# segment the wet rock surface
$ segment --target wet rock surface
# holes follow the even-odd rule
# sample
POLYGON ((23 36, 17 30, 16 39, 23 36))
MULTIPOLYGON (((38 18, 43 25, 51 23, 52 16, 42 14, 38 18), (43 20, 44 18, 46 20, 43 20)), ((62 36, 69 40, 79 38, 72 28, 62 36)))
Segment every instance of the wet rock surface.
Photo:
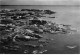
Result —
MULTIPOLYGON (((3 9, 5 10, 0 10, 0 17, 1 15, 0 22, 0 53, 11 54, 16 54, 14 53, 18 54, 22 53, 20 54, 40 54, 45 53, 49 50, 46 50, 46 49, 51 43, 52 42, 56 43, 54 38, 48 38, 44 36, 47 36, 48 33, 50 35, 55 34, 53 35, 60 34, 65 34, 70 33, 71 29, 67 26, 69 25, 61 25, 62 27, 61 26, 60 28, 60 24, 52 23, 51 21, 41 20, 38 18, 45 17, 46 17, 45 14, 50 15, 57 13, 55 12, 50 10, 46 10, 32 9, 19 9, 21 10, 17 9, 9 10, 3 9)), ((68 46, 65 48, 72 49, 77 48, 77 46, 68 46)), ((54 17, 49 17, 52 18, 56 18, 54 17)), ((49 35, 48 37, 50 37, 49 35)))
POLYGON ((79 46, 77 45, 66 45, 65 48, 66 52, 64 53, 67 53, 72 54, 70 53, 74 54, 79 53, 79 46), (67 52, 67 50, 68 50, 68 51, 67 52))

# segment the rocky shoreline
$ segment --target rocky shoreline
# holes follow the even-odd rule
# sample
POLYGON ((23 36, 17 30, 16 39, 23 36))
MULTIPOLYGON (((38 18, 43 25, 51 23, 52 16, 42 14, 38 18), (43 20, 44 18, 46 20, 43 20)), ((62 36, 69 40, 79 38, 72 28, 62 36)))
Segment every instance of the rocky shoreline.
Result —
MULTIPOLYGON (((48 43, 48 41, 46 40, 39 40, 45 36, 40 35, 45 33, 56 34, 67 34, 71 32, 71 31, 75 31, 77 30, 73 30, 69 27, 71 27, 71 25, 60 24, 54 23, 50 21, 42 20, 39 19, 47 16, 45 15, 49 15, 56 14, 56 12, 50 10, 46 10, 32 9, 15 9, 11 10, 7 9, 4 9, 0 10, 0 36, 1 34, 0 39, 0 47, 1 45, 0 49, 0 53, 12 53, 10 54, 15 53, 25 53, 32 54, 30 53, 36 54, 36 53, 38 54, 43 53, 47 51, 49 51, 44 49, 44 45, 41 43, 48 43), (35 41, 39 43, 39 45, 36 45, 29 43, 25 45, 24 42, 26 42, 26 43, 30 41, 33 41, 31 42, 35 41), (2 50, 4 51, 1 51, 2 50)), ((48 17, 51 18, 56 18, 54 17, 48 17)), ((52 40, 54 39, 49 39, 52 40)))

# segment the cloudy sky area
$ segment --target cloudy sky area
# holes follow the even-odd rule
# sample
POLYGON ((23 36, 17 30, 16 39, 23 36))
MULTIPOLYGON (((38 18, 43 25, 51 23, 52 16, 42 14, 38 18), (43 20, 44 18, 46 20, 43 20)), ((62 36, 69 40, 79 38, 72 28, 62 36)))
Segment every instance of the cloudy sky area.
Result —
POLYGON ((0 4, 1 3, 0 5, 76 5, 80 5, 80 0, 0 0, 0 4))

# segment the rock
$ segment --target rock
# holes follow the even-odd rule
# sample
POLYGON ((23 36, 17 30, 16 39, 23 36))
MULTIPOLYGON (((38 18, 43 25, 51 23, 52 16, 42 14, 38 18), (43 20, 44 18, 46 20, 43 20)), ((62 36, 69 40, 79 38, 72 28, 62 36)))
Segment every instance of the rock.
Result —
POLYGON ((13 41, 18 41, 16 40, 25 41, 29 41, 34 40, 38 40, 38 38, 37 38, 34 36, 35 37, 31 36, 27 36, 29 35, 25 36, 24 35, 22 36, 15 36, 13 39, 13 41))
POLYGON ((41 32, 43 32, 43 30, 41 29, 38 30, 41 32))
POLYGON ((1 24, 8 24, 13 23, 13 21, 9 19, 4 19, 6 20, 1 20, 1 24))
POLYGON ((43 44, 43 46, 47 46, 47 44, 43 44))
POLYGON ((30 22, 31 26, 32 24, 43 25, 47 23, 46 21, 42 20, 43 21, 39 20, 30 20, 31 24, 30 22))
POLYGON ((36 54, 38 53, 38 50, 35 50, 31 53, 36 54))
POLYGON ((41 54, 45 52, 47 52, 47 50, 44 50, 39 52, 41 54))
POLYGON ((26 29, 27 32, 32 33, 33 33, 33 31, 28 29, 26 29))
POLYGON ((74 54, 77 53, 75 54, 79 53, 79 46, 77 45, 67 45, 64 49, 65 52, 66 50, 66 53, 73 54, 74 54))
POLYGON ((48 17, 51 18, 56 18, 54 17, 48 17))
POLYGON ((23 36, 27 39, 32 40, 37 40, 39 38, 28 36, 23 36))
POLYGON ((24 45, 27 47, 35 48, 40 47, 39 45, 27 44, 24 45))
POLYGON ((14 51, 17 51, 21 48, 19 46, 15 46, 7 45, 8 46, 3 46, 3 49, 14 51))
POLYGON ((15 48, 11 48, 9 50, 13 51, 17 51, 19 50, 15 48))
POLYGON ((46 50, 42 51, 44 52, 48 51, 46 50))
POLYGON ((3 44, 5 42, 1 41, 0 40, 0 44, 3 44))
POLYGON ((1 40, 1 44, 4 45, 10 44, 12 42, 11 39, 6 38, 2 38, 1 40))
POLYGON ((38 38, 32 37, 30 38, 33 40, 38 40, 38 38))
POLYGON ((35 33, 26 33, 26 35, 33 37, 38 38, 38 39, 44 37, 40 35, 35 33))
POLYGON ((29 41, 31 39, 28 37, 16 37, 12 40, 15 42, 16 41, 29 41))
POLYGON ((30 39, 32 37, 28 36, 23 36, 27 39, 30 39))
POLYGON ((44 47, 41 43, 39 46, 43 48, 44 47))
POLYGON ((1 47, 4 49, 10 49, 6 46, 1 47))
POLYGON ((34 29, 34 33, 42 34, 44 32, 43 29, 36 28, 38 29, 34 29))
POLYGON ((25 55, 27 52, 28 54, 28 50, 24 50, 25 55))
POLYGON ((67 48, 72 49, 76 48, 78 46, 74 45, 72 46, 66 46, 67 48))
POLYGON ((55 14, 56 12, 49 10, 44 10, 44 13, 47 14, 52 15, 50 14, 55 14))
POLYGON ((37 29, 33 31, 35 32, 34 33, 42 34, 43 32, 43 30, 41 29, 37 29))
POLYGON ((39 54, 42 54, 44 52, 40 51, 39 54))
POLYGON ((52 41, 55 39, 50 39, 52 41))
POLYGON ((13 47, 18 49, 22 49, 20 48, 22 47, 14 45, 13 47))
POLYGON ((37 42, 42 43, 46 43, 46 40, 40 40, 37 42))
POLYGON ((46 43, 49 43, 49 41, 46 41, 46 43))
POLYGON ((51 32, 53 34, 57 32, 50 30, 50 34, 51 32))
POLYGON ((46 38, 46 40, 50 40, 50 38, 46 38))
POLYGON ((44 37, 38 34, 34 34, 35 37, 37 38, 41 38, 44 37))

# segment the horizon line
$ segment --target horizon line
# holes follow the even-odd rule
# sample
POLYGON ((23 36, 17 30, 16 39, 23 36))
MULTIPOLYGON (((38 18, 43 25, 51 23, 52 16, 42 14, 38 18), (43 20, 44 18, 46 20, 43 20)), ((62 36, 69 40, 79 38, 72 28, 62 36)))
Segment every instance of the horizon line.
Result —
MULTIPOLYGON (((44 5, 0 5, 0 6, 44 6, 44 5)), ((65 6, 80 6, 80 5, 65 5, 65 6)), ((55 6, 55 5, 45 5, 45 6, 55 6)), ((62 5, 58 5, 58 6, 62 6, 62 5)), ((63 6, 64 6, 64 5, 63 6)))

